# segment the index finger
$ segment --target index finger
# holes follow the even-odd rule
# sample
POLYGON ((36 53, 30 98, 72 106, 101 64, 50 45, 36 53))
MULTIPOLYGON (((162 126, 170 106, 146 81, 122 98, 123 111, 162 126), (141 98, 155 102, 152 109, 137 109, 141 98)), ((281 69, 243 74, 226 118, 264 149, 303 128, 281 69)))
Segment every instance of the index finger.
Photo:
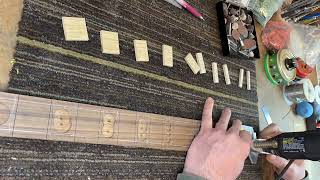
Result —
POLYGON ((210 129, 212 129, 212 113, 214 104, 214 100, 210 97, 206 100, 204 107, 202 117, 201 127, 200 131, 204 131, 210 129))

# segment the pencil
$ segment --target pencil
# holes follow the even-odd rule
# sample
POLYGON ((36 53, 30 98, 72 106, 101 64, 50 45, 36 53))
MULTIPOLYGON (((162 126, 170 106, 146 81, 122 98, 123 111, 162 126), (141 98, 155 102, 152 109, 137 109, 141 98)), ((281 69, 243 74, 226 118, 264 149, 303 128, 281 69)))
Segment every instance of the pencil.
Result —
POLYGON ((189 4, 183 0, 176 0, 176 2, 177 2, 183 7, 196 17, 201 19, 204 20, 203 16, 193 7, 189 4))

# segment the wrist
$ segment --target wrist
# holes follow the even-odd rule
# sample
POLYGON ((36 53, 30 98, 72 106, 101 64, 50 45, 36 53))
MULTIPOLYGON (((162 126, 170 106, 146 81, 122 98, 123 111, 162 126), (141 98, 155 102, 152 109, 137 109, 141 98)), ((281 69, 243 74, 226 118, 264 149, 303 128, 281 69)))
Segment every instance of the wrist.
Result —
POLYGON ((200 167, 198 168, 191 168, 185 167, 183 171, 183 173, 188 174, 189 174, 201 177, 205 179, 211 179, 218 180, 222 179, 222 176, 220 176, 216 173, 215 172, 212 166, 211 169, 201 169, 200 167))

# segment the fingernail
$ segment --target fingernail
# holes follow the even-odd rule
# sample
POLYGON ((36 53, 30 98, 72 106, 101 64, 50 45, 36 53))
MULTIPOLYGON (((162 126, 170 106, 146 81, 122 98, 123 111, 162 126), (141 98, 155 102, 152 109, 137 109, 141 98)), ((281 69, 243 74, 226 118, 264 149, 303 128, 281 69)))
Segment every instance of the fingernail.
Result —
POLYGON ((270 155, 266 157, 270 160, 275 160, 276 158, 276 156, 274 155, 270 155))
POLYGON ((208 96, 207 101, 212 102, 214 102, 213 98, 209 97, 208 96))

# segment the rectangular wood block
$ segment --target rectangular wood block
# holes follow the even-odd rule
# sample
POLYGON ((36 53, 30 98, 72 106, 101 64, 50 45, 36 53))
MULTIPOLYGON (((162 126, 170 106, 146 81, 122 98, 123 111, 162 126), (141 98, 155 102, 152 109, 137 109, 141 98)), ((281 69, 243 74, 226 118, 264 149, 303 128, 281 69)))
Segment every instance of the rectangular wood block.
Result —
POLYGON ((222 65, 224 74, 225 80, 226 85, 230 85, 231 83, 229 73, 228 66, 225 64, 222 65))
POLYGON ((138 62, 149 62, 149 57, 148 52, 147 41, 143 40, 134 40, 134 45, 136 60, 138 62))
POLYGON ((164 45, 162 45, 163 62, 163 66, 172 67, 173 67, 173 50, 172 46, 164 45))
POLYGON ((218 68, 218 64, 215 62, 212 63, 212 68, 213 82, 215 83, 219 83, 218 68))
POLYGON ((202 53, 196 53, 196 56, 197 62, 200 68, 200 74, 202 74, 206 73, 205 62, 204 64, 203 55, 202 53))
POLYGON ((200 70, 200 68, 196 61, 193 57, 191 53, 189 53, 185 58, 185 60, 190 68, 194 74, 197 74, 200 70))
POLYGON ((107 31, 101 30, 100 33, 101 44, 102 50, 103 53, 110 54, 118 55, 120 54, 119 41, 118 33, 116 32, 107 31))
POLYGON ((85 18, 73 17, 62 17, 62 21, 65 38, 66 41, 87 41, 89 40, 86 23, 85 18))
POLYGON ((239 74, 239 82, 238 87, 242 88, 243 86, 243 81, 244 73, 244 69, 240 69, 239 74))
POLYGON ((250 75, 250 71, 246 71, 247 87, 247 90, 251 90, 251 84, 250 79, 251 79, 250 75))

